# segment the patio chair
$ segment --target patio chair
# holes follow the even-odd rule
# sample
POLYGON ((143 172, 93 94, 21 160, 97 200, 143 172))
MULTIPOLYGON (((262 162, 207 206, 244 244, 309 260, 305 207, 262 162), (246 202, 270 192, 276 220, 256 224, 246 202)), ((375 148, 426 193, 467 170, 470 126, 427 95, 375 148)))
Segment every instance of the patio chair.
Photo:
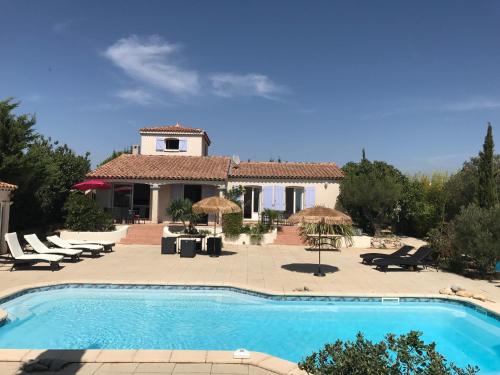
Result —
POLYGON ((104 251, 104 247, 102 245, 92 244, 83 244, 79 245, 70 243, 64 240, 57 236, 47 236, 47 240, 56 246, 60 248, 71 249, 75 249, 80 250, 84 252, 90 252, 94 256, 98 256, 101 251, 104 251))
POLYGON ((11 271, 19 265, 23 264, 32 265, 41 262, 47 262, 50 266, 53 271, 60 268, 59 263, 64 257, 60 255, 48 254, 26 254, 24 253, 20 244, 16 232, 12 233, 7 233, 4 237, 6 241, 11 255, 13 259, 13 264, 11 268, 11 271))
POLYGON ((375 259, 372 264, 376 266, 376 269, 386 272, 389 266, 396 266, 411 270, 419 269, 417 268, 422 265, 425 269, 428 264, 425 259, 430 256, 433 251, 430 247, 426 246, 422 246, 413 254, 409 256, 392 257, 386 258, 375 259))
POLYGON ((373 261, 373 260, 381 258, 399 257, 408 255, 409 252, 414 249, 414 247, 409 245, 404 245, 394 252, 390 254, 378 253, 365 253, 360 255, 363 264, 371 265, 373 261))
POLYGON ((68 239, 63 240, 69 244, 76 245, 98 245, 103 246, 104 250, 107 251, 113 251, 113 247, 114 247, 116 243, 112 241, 102 240, 84 240, 68 239))
POLYGON ((29 235, 24 235, 25 239, 35 252, 41 254, 53 254, 60 255, 64 257, 69 257, 74 260, 78 260, 83 250, 70 249, 62 248, 49 248, 38 238, 36 234, 31 234, 29 235))

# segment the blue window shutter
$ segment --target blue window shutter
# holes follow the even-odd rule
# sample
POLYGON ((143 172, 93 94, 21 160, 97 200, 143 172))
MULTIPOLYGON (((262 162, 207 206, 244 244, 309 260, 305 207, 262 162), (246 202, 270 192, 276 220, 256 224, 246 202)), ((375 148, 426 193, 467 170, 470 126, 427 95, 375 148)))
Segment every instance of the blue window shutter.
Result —
POLYGON ((162 138, 156 138, 156 151, 164 151, 165 149, 165 140, 162 138))
POLYGON ((285 211, 285 187, 280 185, 275 185, 274 188, 274 209, 278 211, 285 211))
POLYGON ((188 151, 187 150, 187 139, 185 138, 181 138, 183 139, 179 139, 179 151, 184 152, 188 151))
POLYGON ((271 186, 265 186, 262 188, 263 196, 263 208, 266 209, 273 209, 273 187, 271 186))
POLYGON ((310 186, 305 188, 305 208, 309 208, 314 207, 316 203, 315 194, 315 188, 314 186, 310 186))

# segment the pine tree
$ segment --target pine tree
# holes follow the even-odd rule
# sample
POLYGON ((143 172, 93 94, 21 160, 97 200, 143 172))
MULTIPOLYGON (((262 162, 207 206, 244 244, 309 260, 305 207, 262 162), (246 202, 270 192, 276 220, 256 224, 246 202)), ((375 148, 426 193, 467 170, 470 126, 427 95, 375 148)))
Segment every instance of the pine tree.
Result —
POLYGON ((492 127, 489 122, 487 132, 483 146, 483 150, 479 154, 479 167, 478 174, 479 176, 477 193, 477 201, 480 207, 487 208, 493 207, 498 201, 495 182, 493 161, 494 151, 494 144, 492 132, 492 127))

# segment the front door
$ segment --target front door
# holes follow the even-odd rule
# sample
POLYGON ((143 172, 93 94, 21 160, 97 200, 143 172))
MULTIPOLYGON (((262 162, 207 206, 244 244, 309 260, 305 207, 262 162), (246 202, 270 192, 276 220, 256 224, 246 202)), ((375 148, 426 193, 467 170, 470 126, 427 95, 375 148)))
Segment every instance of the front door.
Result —
MULTIPOLYGON (((202 198, 202 186, 200 185, 184 185, 184 197, 185 199, 189 199, 193 204, 201 200, 202 198)), ((198 223, 207 224, 208 222, 208 215, 203 215, 199 217, 198 223)))
POLYGON ((304 189, 300 187, 287 187, 285 190, 285 213, 289 216, 303 209, 303 205, 304 189))
POLYGON ((245 187, 244 196, 243 207, 243 211, 244 219, 255 220, 259 220, 260 204, 260 187, 245 187))

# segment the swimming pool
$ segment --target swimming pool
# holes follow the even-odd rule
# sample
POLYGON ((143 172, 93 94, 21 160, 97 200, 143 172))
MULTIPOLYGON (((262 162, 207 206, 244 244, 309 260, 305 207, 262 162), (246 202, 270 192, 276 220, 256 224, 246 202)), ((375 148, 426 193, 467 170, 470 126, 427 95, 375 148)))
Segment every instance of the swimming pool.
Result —
POLYGON ((263 352, 296 362, 334 339, 353 339, 357 331, 363 331, 368 339, 379 340, 388 332, 402 334, 412 330, 422 331, 425 342, 435 341, 438 349, 445 357, 461 366, 471 363, 480 366, 482 375, 500 370, 500 320, 463 304, 438 300, 402 299, 400 303, 384 303, 374 298, 290 298, 261 296, 254 293, 240 292, 233 288, 203 288, 150 286, 67 285, 31 290, 0 302, 0 307, 9 312, 9 321, 0 328, 0 348, 59 349, 182 349, 233 350, 240 348, 263 352))

